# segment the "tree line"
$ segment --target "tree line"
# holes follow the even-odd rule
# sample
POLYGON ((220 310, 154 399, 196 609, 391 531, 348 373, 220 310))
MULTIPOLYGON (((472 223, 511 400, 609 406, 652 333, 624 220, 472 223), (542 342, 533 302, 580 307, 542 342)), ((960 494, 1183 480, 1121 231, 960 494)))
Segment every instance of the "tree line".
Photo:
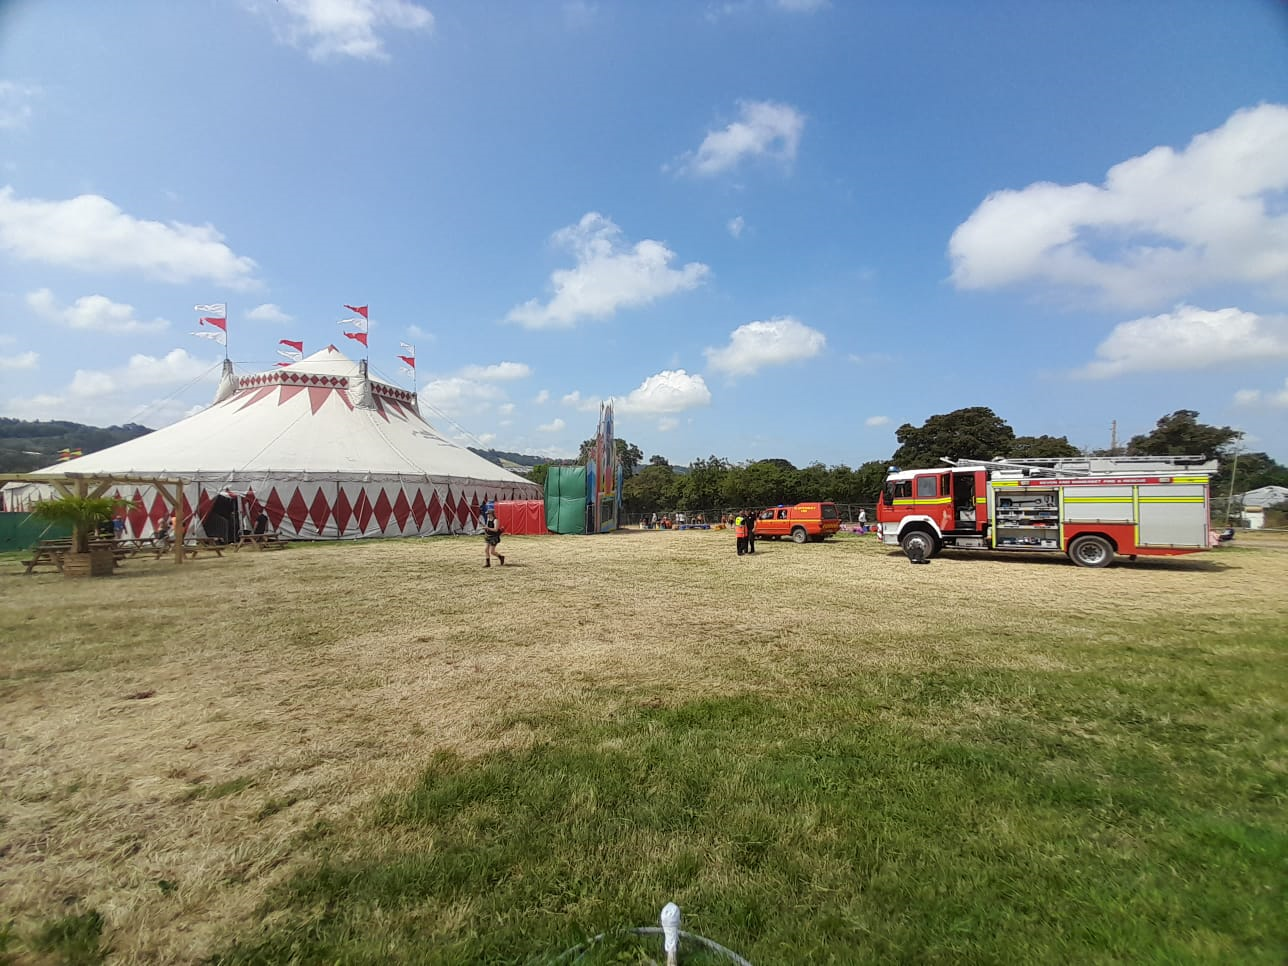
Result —
MULTIPOLYGON (((653 455, 645 462, 642 450, 623 439, 615 440, 616 453, 623 468, 623 509, 628 515, 666 511, 705 512, 723 508, 768 506, 812 500, 829 500, 839 504, 874 506, 890 466, 909 469, 941 466, 940 457, 975 459, 999 457, 1023 459, 1118 455, 1142 456, 1199 455, 1219 460, 1220 472, 1212 479, 1213 497, 1223 497, 1235 470, 1238 493, 1273 484, 1288 486, 1288 469, 1263 452, 1242 452, 1240 431, 1201 423, 1198 411, 1180 410, 1160 418, 1151 432, 1134 436, 1119 451, 1078 449, 1064 436, 1017 436, 1011 426, 987 407, 969 407, 930 417, 923 425, 902 424, 894 434, 899 445, 889 458, 868 461, 856 467, 816 463, 798 468, 786 459, 772 458, 736 463, 715 455, 675 468, 663 455, 653 455)), ((544 485, 549 463, 534 467, 530 478, 544 485)), ((583 443, 576 465, 584 464, 595 443, 593 438, 583 443)))

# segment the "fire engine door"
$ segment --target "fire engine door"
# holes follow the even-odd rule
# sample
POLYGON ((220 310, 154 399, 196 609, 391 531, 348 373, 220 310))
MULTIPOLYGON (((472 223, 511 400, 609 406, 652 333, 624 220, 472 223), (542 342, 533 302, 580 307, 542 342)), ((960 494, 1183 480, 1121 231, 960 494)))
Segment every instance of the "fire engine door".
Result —
POLYGON ((975 493, 975 473, 960 473, 952 475, 952 504, 954 521, 953 528, 959 530, 968 530, 973 531, 977 529, 977 519, 975 493))

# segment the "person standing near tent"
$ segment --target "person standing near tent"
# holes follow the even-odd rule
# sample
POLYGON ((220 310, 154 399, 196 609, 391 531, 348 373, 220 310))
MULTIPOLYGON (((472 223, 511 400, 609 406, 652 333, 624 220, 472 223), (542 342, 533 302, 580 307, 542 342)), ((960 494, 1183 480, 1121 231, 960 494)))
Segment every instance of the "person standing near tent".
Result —
POLYGON ((860 529, 859 533, 867 533, 867 516, 864 508, 860 508, 857 520, 860 529))
POLYGON ((486 519, 484 532, 485 542, 485 560, 484 567, 491 567, 491 556, 496 556, 501 566, 505 565, 505 557, 499 553, 498 547, 503 529, 498 522, 493 511, 489 512, 486 519))

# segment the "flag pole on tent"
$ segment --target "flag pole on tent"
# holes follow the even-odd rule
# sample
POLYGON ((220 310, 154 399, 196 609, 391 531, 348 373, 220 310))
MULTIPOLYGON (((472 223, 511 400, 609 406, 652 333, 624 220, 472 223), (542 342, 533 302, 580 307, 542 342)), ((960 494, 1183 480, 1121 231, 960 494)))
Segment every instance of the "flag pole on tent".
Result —
POLYGON ((304 345, 302 340, 293 340, 283 339, 279 341, 279 345, 284 345, 290 347, 290 351, 279 349, 277 350, 279 355, 289 360, 288 362, 280 362, 274 364, 279 367, 285 367, 303 360, 303 349, 304 345))
POLYGON ((210 331, 203 329, 192 334, 199 337, 210 339, 217 342, 225 348, 225 361, 229 359, 227 340, 227 303, 214 303, 194 305, 194 311, 203 314, 199 319, 199 325, 211 327, 214 331, 210 331))
POLYGON ((342 307, 358 314, 354 317, 340 320, 338 324, 352 326, 358 331, 342 333, 347 337, 363 345, 365 354, 364 359, 369 362, 368 328, 369 305, 356 306, 347 304, 342 307))
POLYGON ((417 393, 415 346, 401 341, 400 345, 406 354, 397 356, 403 362, 402 371, 411 376, 413 383, 413 395, 417 393))

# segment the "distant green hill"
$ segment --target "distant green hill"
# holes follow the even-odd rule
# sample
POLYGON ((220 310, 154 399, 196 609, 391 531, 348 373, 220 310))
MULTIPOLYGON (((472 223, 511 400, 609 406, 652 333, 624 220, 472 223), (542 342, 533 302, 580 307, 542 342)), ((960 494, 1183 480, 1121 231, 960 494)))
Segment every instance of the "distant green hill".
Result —
POLYGON ((484 449, 469 447, 470 451, 503 468, 524 475, 534 467, 541 464, 560 465, 575 465, 575 461, 567 460, 556 460, 544 457, 490 449, 484 449))
POLYGON ((25 473, 56 463, 61 448, 80 449, 85 455, 153 432, 150 428, 136 424, 100 428, 62 420, 32 421, 0 417, 0 473, 25 473))

